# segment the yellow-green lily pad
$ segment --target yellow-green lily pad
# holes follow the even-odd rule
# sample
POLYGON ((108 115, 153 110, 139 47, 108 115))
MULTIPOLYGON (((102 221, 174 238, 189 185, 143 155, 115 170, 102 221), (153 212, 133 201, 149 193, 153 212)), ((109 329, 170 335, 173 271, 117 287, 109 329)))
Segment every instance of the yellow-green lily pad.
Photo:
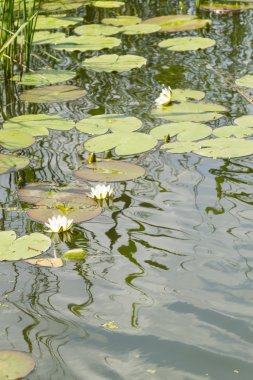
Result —
POLYGON ((155 24, 160 25, 161 29, 160 31, 169 32, 176 32, 188 30, 192 30, 206 27, 206 26, 211 24, 211 20, 205 19, 198 19, 197 16, 193 15, 168 15, 166 16, 161 16, 145 20, 143 23, 148 24, 155 24))
POLYGON ((246 75, 236 80, 235 83, 239 86, 250 88, 253 88, 253 75, 247 74, 249 75, 246 75))
POLYGON ((35 363, 32 357, 27 353, 21 351, 0 349, 0 380, 15 380, 23 378, 27 376, 35 367, 35 363))
POLYGON ((40 31, 35 31, 34 35, 33 42, 34 45, 47 44, 51 44, 58 43, 63 39, 65 39, 65 33, 59 32, 40 31))
POLYGON ((60 28, 67 27, 71 25, 74 25, 78 23, 82 22, 82 18, 78 17, 66 17, 66 15, 54 16, 47 16, 39 15, 37 19, 36 28, 36 30, 44 30, 60 28))
POLYGON ((211 12, 220 13, 237 12, 246 10, 253 9, 253 5, 243 4, 243 2, 239 2, 239 4, 223 3, 213 3, 213 2, 209 4, 207 3, 202 3, 200 7, 201 10, 209 11, 211 12))
POLYGON ((121 31, 126 35, 127 35, 148 34, 156 32, 160 30, 162 28, 158 25, 152 24, 148 24, 140 23, 140 24, 124 26, 120 28, 120 32, 121 31))
POLYGON ((0 174, 9 173, 7 172, 17 171, 24 168, 28 165, 29 165, 29 158, 21 156, 16 156, 10 155, 0 154, 0 174))
POLYGON ((114 26, 111 26, 99 24, 86 24, 88 25, 83 25, 76 28, 75 31, 78 35, 85 36, 108 36, 113 35, 119 33, 120 29, 114 26))
POLYGON ((85 39, 84 36, 70 36, 63 39, 62 38, 59 42, 55 41, 52 47, 57 50, 63 50, 71 52, 74 51, 80 51, 84 52, 89 51, 94 51, 101 50, 107 48, 112 48, 121 45, 121 40, 117 38, 113 37, 95 36, 89 36, 85 39))
POLYGON ((234 122, 238 125, 244 127, 253 127, 253 115, 245 115, 235 119, 234 122))
POLYGON ((209 38, 197 37, 178 37, 174 38, 170 38, 166 40, 162 41, 158 44, 159 47, 166 48, 171 51, 192 51, 201 49, 205 49, 211 47, 215 45, 215 40, 209 38))
POLYGON ((66 70, 62 70, 42 69, 44 70, 40 70, 28 73, 24 73, 21 80, 19 76, 14 76, 11 80, 17 81, 19 85, 34 86, 38 86, 49 85, 61 82, 64 82, 73 79, 76 75, 76 73, 71 71, 66 70))
POLYGON ((43 2, 43 4, 41 4, 41 8, 49 12, 56 11, 62 11, 71 10, 79 8, 85 4, 87 2, 84 0, 57 0, 55 1, 43 2))
POLYGON ((191 100, 201 100, 205 97, 205 93, 201 91, 199 91, 188 89, 173 89, 172 92, 172 101, 181 102, 183 102, 191 100))
POLYGON ((94 163, 88 164, 83 168, 74 172, 75 175, 79 178, 90 181, 107 182, 118 182, 130 180, 143 176, 145 173, 145 169, 140 166, 131 163, 111 160, 105 161, 99 161, 94 163))
POLYGON ((29 147, 30 146, 35 142, 35 140, 33 136, 27 133, 19 131, 20 130, 7 130, 1 129, 0 132, 0 145, 6 149, 11 150, 17 150, 29 147))
POLYGON ((96 7, 101 8, 119 8, 125 4, 124 2, 116 1, 111 1, 108 0, 104 1, 93 1, 91 4, 96 7))
POLYGON ((106 55, 102 55, 90 58, 85 59, 82 65, 87 69, 99 72, 104 72, 102 71, 109 72, 116 71, 121 72, 125 72, 135 68, 139 68, 146 64, 146 60, 144 57, 133 55, 122 55, 120 56, 116 54, 110 54, 106 55))
POLYGON ((171 123, 162 125, 155 128, 151 130, 150 134, 157 139, 163 139, 166 135, 173 136, 177 136, 177 141, 194 141, 202 139, 212 134, 212 128, 211 128, 205 124, 198 123, 192 122, 183 122, 179 123, 171 123))
POLYGON ((81 120, 76 124, 76 128, 81 132, 93 135, 98 135, 106 133, 109 130, 113 132, 131 132, 137 130, 142 127, 142 122, 138 118, 134 117, 128 117, 123 115, 117 114, 106 114, 104 115, 100 115, 87 118, 81 120))
POLYGON ((24 91, 20 97, 21 100, 32 103, 53 103, 69 101, 75 100, 86 95, 86 92, 78 87, 71 85, 57 85, 55 86, 47 86, 24 91))
POLYGON ((230 125, 228 126, 224 126, 217 128, 213 131, 213 134, 217 137, 235 137, 239 138, 248 137, 253 135, 253 128, 240 126, 238 125, 230 125))
POLYGON ((140 18, 135 16, 130 16, 125 15, 121 16, 117 16, 114 18, 106 18, 102 19, 102 23, 107 25, 120 26, 124 26, 133 25, 137 24, 141 22, 141 20, 140 18))

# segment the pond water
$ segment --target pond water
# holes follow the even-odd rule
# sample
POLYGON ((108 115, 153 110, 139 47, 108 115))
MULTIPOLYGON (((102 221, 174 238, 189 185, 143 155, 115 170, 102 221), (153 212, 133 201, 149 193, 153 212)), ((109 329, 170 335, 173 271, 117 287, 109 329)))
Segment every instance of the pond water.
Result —
MULTIPOLYGON (((73 226, 71 240, 56 244, 57 256, 71 248, 83 248, 88 253, 84 261, 67 262, 62 268, 46 268, 29 265, 22 261, 0 263, 0 348, 16 349, 31 353, 36 362, 36 369, 28 376, 29 380, 61 379, 124 380, 132 379, 211 380, 251 379, 253 370, 253 258, 252 254, 253 222, 252 204, 253 156, 228 159, 214 159, 190 153, 172 154, 158 148, 149 152, 123 158, 146 168, 145 177, 114 184, 114 200, 97 218, 73 226)), ((145 132, 162 123, 150 113, 163 85, 175 88, 187 88, 206 92, 206 101, 224 105, 228 110, 221 119, 209 123, 213 128, 231 124, 236 117, 253 113, 253 106, 230 85, 227 75, 234 79, 253 72, 253 11, 249 10, 241 13, 223 14, 200 12, 200 16, 211 18, 212 24, 209 28, 170 34, 160 32, 144 35, 122 36, 120 46, 100 52, 70 53, 43 46, 35 47, 34 68, 49 65, 53 68, 77 71, 77 77, 69 82, 86 90, 86 96, 70 102, 40 104, 26 103, 18 98, 22 89, 14 84, 2 93, 2 112, 9 118, 27 113, 43 113, 67 117, 77 121, 86 117, 107 113, 114 113, 135 116, 142 120, 145 132), (124 73, 94 72, 81 67, 84 58, 105 53, 142 55, 147 59, 147 66, 124 73), (157 47, 157 43, 165 38, 190 35, 216 39, 216 45, 210 49, 198 51, 175 52, 157 47)), ((45 226, 30 219, 22 209, 24 205, 16 196, 19 187, 32 182, 51 182, 61 185, 74 181, 73 171, 86 162, 88 154, 83 148, 83 142, 89 137, 74 129, 65 132, 51 131, 49 136, 42 137, 25 152, 31 159, 30 166, 16 173, 0 175, 1 230, 14 230, 20 236, 34 232, 45 232, 45 226)), ((170 14, 196 14, 195 1, 148 1, 130 0, 121 10, 86 7, 69 13, 84 17, 84 23, 99 23, 101 19, 119 14, 134 15, 143 19, 170 14)), ((52 246, 48 254, 54 255, 52 246)))

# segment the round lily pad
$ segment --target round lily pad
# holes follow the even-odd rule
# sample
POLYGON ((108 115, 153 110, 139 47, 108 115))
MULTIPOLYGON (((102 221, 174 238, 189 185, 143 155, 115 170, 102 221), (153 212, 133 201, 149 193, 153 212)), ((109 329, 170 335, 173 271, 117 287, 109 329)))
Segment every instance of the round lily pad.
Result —
POLYGON ((125 35, 131 35, 144 34, 148 34, 156 32, 160 30, 162 26, 153 24, 146 24, 142 23, 140 24, 124 26, 120 29, 125 35))
POLYGON ((124 26, 133 25, 137 24, 141 22, 141 20, 139 17, 133 16, 129 16, 125 15, 123 16, 117 16, 114 18, 104 18, 102 21, 103 24, 117 26, 124 26))
POLYGON ((116 71, 121 72, 125 72, 135 68, 139 68, 146 64, 146 60, 144 57, 133 55, 121 55, 121 56, 114 54, 110 54, 108 55, 102 55, 90 58, 88 58, 84 61, 82 65, 87 69, 99 72, 104 72, 102 71, 109 72, 116 71))
POLYGON ((100 115, 87 118, 81 120, 76 124, 76 128, 80 131, 89 134, 94 135, 98 135, 103 134, 110 130, 114 132, 131 132, 137 130, 142 127, 142 122, 138 118, 134 117, 128 117, 123 115, 117 114, 107 114, 103 115, 100 115))
POLYGON ((49 12, 52 11, 63 11, 76 9, 84 5, 86 1, 82 0, 55 0, 57 1, 50 2, 46 2, 42 4, 41 3, 41 8, 49 12))
POLYGON ((120 29, 114 26, 110 26, 99 24, 89 24, 87 25, 83 25, 76 28, 75 31, 78 35, 85 36, 108 36, 113 35, 119 33, 120 29))
POLYGON ((213 3, 213 2, 209 4, 201 4, 201 5, 200 9, 203 10, 217 13, 224 14, 222 13, 227 13, 238 12, 251 9, 253 8, 253 5, 243 4, 243 2, 242 2, 238 4, 220 3, 213 3))
POLYGON ((58 43, 63 39, 65 39, 65 33, 59 32, 54 32, 54 33, 47 31, 36 31, 34 34, 33 43, 34 45, 47 44, 51 44, 58 43))
POLYGON ((16 235, 14 231, 8 231, 6 232, 0 232, 0 261, 6 260, 11 261, 25 259, 39 255, 46 251, 51 245, 51 239, 44 235, 39 233, 33 233, 29 235, 26 235, 16 239, 16 235))
POLYGON ((43 103, 62 102, 75 100, 85 95, 86 95, 86 91, 75 86, 69 85, 60 85, 58 86, 49 86, 31 89, 23 92, 20 97, 21 100, 32 103, 43 103))
POLYGON ((58 130, 63 131, 67 131, 73 128, 75 124, 73 120, 67 119, 57 115, 37 114, 29 114, 27 115, 23 115, 12 118, 3 124, 3 128, 7 130, 11 130, 13 129, 23 131, 32 135, 33 136, 44 136, 49 134, 48 129, 58 130))
POLYGON ((212 134, 212 128, 204 124, 192 122, 182 122, 180 123, 171 123, 162 125, 155 128, 151 130, 150 134, 154 137, 158 139, 162 139, 168 135, 173 136, 177 136, 177 141, 193 141, 202 139, 212 134))
POLYGON ((25 168, 29 163, 29 158, 20 156, 16 156, 10 155, 0 154, 0 174, 6 173, 19 170, 25 168))
POLYGON ((191 100, 201 100, 205 97, 205 93, 201 91, 199 91, 188 89, 173 89, 172 92, 172 100, 178 102, 183 102, 191 100))
POLYGON ((250 74, 246 75, 236 80, 235 83, 239 86, 241 86, 249 88, 253 88, 253 75, 248 75, 250 74))
MULTIPOLYGON (((195 114, 196 118, 200 114, 212 113, 221 112, 226 112, 226 107, 213 103, 199 102, 193 103, 195 102, 181 102, 183 103, 168 105, 170 106, 159 108, 153 109, 152 112, 155 116, 162 117, 166 116, 168 120, 172 120, 176 116, 185 115, 185 121, 194 121, 194 119, 190 119, 190 115, 195 114)), ((210 115, 207 116, 210 117, 210 115)), ((209 120, 211 119, 206 119, 209 120)))
POLYGON ((157 140, 153 137, 149 135, 142 133, 135 132, 131 133, 116 132, 112 133, 95 137, 90 139, 85 142, 84 147, 89 151, 94 153, 98 153, 107 151, 115 148, 115 153, 120 156, 125 155, 139 154, 150 150, 154 148, 157 144, 157 140))
POLYGON ((170 38, 159 43, 158 46, 166 48, 171 51, 186 51, 204 49, 208 48, 214 45, 215 45, 215 40, 209 38, 197 37, 179 37, 175 38, 170 38))
POLYGON ((61 258, 44 257, 42 258, 29 259, 23 260, 26 262, 33 265, 36 265, 44 267, 49 267, 56 268, 61 267, 63 266, 63 262, 61 258))
POLYGON ((0 132, 0 145, 9 150, 16 150, 26 148, 30 146, 35 142, 34 137, 27 133, 19 131, 20 130, 7 130, 1 129, 0 132))
POLYGON ((222 118, 224 115, 218 113, 212 112, 205 112, 197 114, 198 113, 181 113, 183 114, 177 113, 169 113, 164 110, 164 112, 159 112, 155 113, 155 116, 161 119, 174 122, 181 122, 187 121, 200 122, 204 122, 216 120, 222 118))
POLYGON ((235 119, 234 121, 237 125, 245 127, 253 127, 253 115, 245 115, 235 119))
POLYGON ((0 349, 0 376, 1 380, 15 380, 23 378, 27 376, 35 367, 35 363, 33 359, 30 355, 26 353, 21 351, 12 350, 8 350, 0 349))
POLYGON ((37 19, 36 26, 36 30, 41 30, 46 29, 44 30, 66 27, 77 24, 77 23, 82 22, 82 18, 74 17, 66 17, 65 15, 55 16, 47 16, 39 15, 37 19))
POLYGON ((131 180, 143 176, 145 173, 145 169, 135 164, 118 161, 101 161, 86 165, 83 169, 75 171, 74 174, 79 178, 90 181, 107 182, 117 182, 131 180))
POLYGON ((49 85, 61 82, 67 81, 72 79, 77 75, 75 74, 77 73, 66 70, 61 70, 43 69, 45 70, 41 70, 35 71, 31 73, 26 73, 23 75, 21 81, 19 76, 15 76, 11 79, 15 81, 16 81, 21 85, 32 86, 36 86, 49 85))
POLYGON ((238 125, 230 125, 228 126, 224 126, 217 128, 213 131, 213 134, 217 137, 235 137, 239 138, 248 137, 253 135, 253 128, 240 126, 238 125))
POLYGON ((101 8, 118 8, 126 4, 124 2, 116 1, 111 1, 107 0, 105 1, 93 1, 91 4, 96 7, 101 8))
POLYGON ((111 37, 107 37, 95 35, 86 37, 85 39, 84 36, 70 36, 60 40, 59 42, 55 41, 52 47, 57 50, 63 50, 71 52, 74 51, 81 51, 83 52, 88 51, 92 51, 101 50, 107 48, 112 48, 121 45, 121 40, 117 38, 111 37))
POLYGON ((166 16, 162 16, 149 19, 143 21, 143 23, 148 24, 155 24, 160 26, 161 30, 159 31, 170 32, 174 32, 197 29, 205 27, 211 24, 211 20, 203 19, 198 19, 196 16, 192 15, 168 15, 166 16))

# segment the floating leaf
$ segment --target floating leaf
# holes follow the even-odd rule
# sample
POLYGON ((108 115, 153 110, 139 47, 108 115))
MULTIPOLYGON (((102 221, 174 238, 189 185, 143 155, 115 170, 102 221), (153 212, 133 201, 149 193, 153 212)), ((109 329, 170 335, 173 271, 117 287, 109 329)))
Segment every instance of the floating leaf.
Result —
POLYGON ((237 126, 231 125, 229 126, 224 126, 217 128, 213 131, 213 134, 217 137, 235 137, 239 138, 248 137, 253 135, 253 129, 249 127, 237 126))
POLYGON ((112 26, 103 25, 99 24, 90 24, 86 25, 83 25, 76 28, 75 31, 78 35, 85 36, 108 36, 113 35, 119 33, 120 29, 116 27, 112 26))
POLYGON ((168 50, 175 51, 186 51, 204 49, 208 48, 214 45, 215 45, 215 40, 209 38, 195 37, 179 37, 175 38, 170 38, 159 43, 158 46, 161 47, 167 48, 168 50))
POLYGON ((65 15, 55 16, 47 16, 39 15, 37 19, 36 26, 36 30, 44 30, 60 28, 67 27, 71 25, 74 25, 80 22, 82 22, 83 18, 73 17, 66 17, 65 15))
POLYGON ((104 115, 100 115, 80 120, 76 125, 76 128, 80 131, 88 134, 95 135, 103 134, 110 130, 114 132, 131 132, 137 130, 142 127, 142 122, 138 118, 134 117, 127 117, 123 115, 117 114, 106 114, 104 115))
MULTIPOLYGON (((218 112, 222 112, 226 111, 226 108, 220 105, 211 103, 201 102, 193 103, 195 102, 181 102, 183 103, 176 104, 172 104, 166 107, 158 108, 152 110, 152 114, 153 114, 160 117, 161 116, 179 115, 186 114, 196 114, 218 112)), ((185 120, 188 121, 188 119, 185 120)))
POLYGON ((52 47, 57 50, 63 50, 72 52, 73 51, 81 51, 83 52, 88 51, 101 50, 107 48, 112 48, 121 45, 121 40, 117 38, 112 37, 94 36, 90 36, 85 39, 84 36, 70 36, 60 40, 59 42, 55 41, 52 47))
POLYGON ((235 12, 252 9, 253 7, 253 5, 247 5, 242 3, 238 4, 220 3, 213 3, 213 2, 209 4, 201 4, 200 10, 206 10, 211 12, 220 13, 222 14, 223 13, 235 12))
POLYGON ((142 24, 131 25, 122 27, 120 30, 121 31, 126 35, 147 34, 152 33, 159 31, 162 28, 158 25, 152 24, 148 24, 140 23, 142 24))
POLYGON ((0 145, 9 150, 16 150, 26 148, 30 146, 35 142, 34 138, 30 134, 16 130, 5 130, 1 129, 0 132, 0 145))
POLYGON ((86 141, 84 145, 85 149, 91 152, 96 153, 104 152, 115 148, 115 153, 118 155, 126 155, 139 154, 150 150, 154 148, 157 144, 157 140, 151 136, 146 134, 136 132, 130 133, 124 133, 116 132, 92 138, 86 141))
POLYGON ((8 350, 0 349, 0 376, 1 380, 15 380, 23 378, 27 376, 35 367, 35 363, 33 359, 30 355, 26 353, 21 351, 12 350, 8 350))
POLYGON ((9 240, 7 232, 0 232, 0 261, 4 260, 11 261, 30 258, 39 255, 47 250, 51 245, 51 239, 43 234, 37 233, 33 233, 29 235, 26 235, 14 240, 14 235, 16 238, 15 232, 11 231, 8 231, 10 238, 9 240))
POLYGON ((141 21, 142 20, 138 17, 134 16, 129 16, 125 15, 123 16, 116 16, 116 18, 104 18, 102 21, 102 23, 107 25, 122 26, 134 25, 140 23, 141 21))
POLYGON ((124 2, 116 1, 111 1, 105 0, 107 1, 93 1, 91 4, 96 7, 103 8, 118 8, 126 4, 124 2))
POLYGON ((245 127, 253 127, 253 115, 245 115, 235 119, 234 121, 237 125, 245 127))
POLYGON ((72 79, 77 75, 75 74, 77 73, 66 70, 61 70, 43 69, 45 70, 40 70, 29 73, 30 72, 23 74, 21 81, 19 76, 15 76, 11 79, 18 82, 18 84, 30 86, 36 86, 49 85, 61 82, 67 81, 72 79))
POLYGON ((161 29, 161 31, 168 32, 174 32, 197 29, 205 27, 211 24, 211 20, 203 19, 198 19, 197 16, 191 15, 169 15, 165 16, 162 16, 149 19, 145 20, 144 23, 147 24, 155 24, 160 25, 161 29))
POLYGON ((65 39, 65 33, 59 32, 52 33, 48 31, 38 31, 34 33, 33 43, 34 45, 47 44, 53 44, 57 42, 58 43, 63 39, 65 39))
POLYGON ((3 124, 3 128, 7 130, 18 129, 25 132, 30 134, 33 136, 43 136, 49 134, 48 129, 58 130, 63 131, 67 131, 73 128, 75 125, 73 120, 66 119, 62 117, 57 115, 37 114, 30 114, 26 115, 23 115, 9 119, 8 121, 3 124))
POLYGON ((173 136, 177 136, 177 141, 192 141, 199 140, 208 136, 212 133, 212 128, 204 124, 197 123, 191 122, 182 122, 180 123, 175 123, 165 124, 155 128, 151 130, 150 134, 154 137, 158 139, 162 139, 168 135, 173 136))
POLYGON ((76 9, 84 5, 85 4, 85 0, 57 0, 59 1, 48 2, 41 4, 41 8, 47 11, 63 11, 69 10, 76 9))
POLYGON ((83 260, 87 254, 83 249, 79 248, 75 249, 73 249, 66 252, 62 255, 62 258, 65 260, 83 260))
POLYGON ((191 100, 200 100, 204 98, 205 97, 205 93, 201 91, 199 91, 188 89, 173 89, 172 92, 172 100, 178 102, 183 102, 191 100))
POLYGON ((187 113, 183 114, 175 113, 167 113, 165 109, 163 113, 161 109, 160 112, 155 112, 155 116, 164 120, 176 122, 187 121, 200 122, 204 122, 216 120, 223 117, 224 115, 212 112, 201 113, 197 114, 198 113, 187 113))
POLYGON ((42 103, 63 102, 68 101, 75 100, 87 94, 86 92, 78 87, 70 85, 60 85, 58 86, 49 86, 38 88, 31 89, 23 92, 20 97, 21 100, 32 103, 42 103))
POLYGON ((63 262, 61 258, 43 257, 44 258, 30 259, 23 260, 26 262, 33 265, 36 265, 44 267, 49 267, 56 268, 61 267, 63 266, 63 262))
POLYGON ((253 88, 253 75, 246 75, 236 80, 235 83, 239 86, 241 86, 249 88, 253 88))
POLYGON ((125 181, 137 178, 145 174, 145 170, 141 167, 137 165, 129 163, 119 161, 115 161, 104 161, 92 163, 87 165, 82 169, 74 172, 75 175, 79 178, 90 181, 107 182, 116 182, 125 181))
POLYGON ((29 160, 27 157, 17 156, 10 155, 0 154, 0 174, 6 173, 19 170, 24 168, 25 167, 29 164, 29 160))
POLYGON ((99 72, 104 72, 102 71, 109 72, 116 71, 121 72, 125 72, 135 68, 139 68, 146 64, 146 60, 144 57, 133 55, 121 55, 121 56, 114 54, 108 55, 102 55, 86 59, 83 63, 83 66, 88 69, 99 72))

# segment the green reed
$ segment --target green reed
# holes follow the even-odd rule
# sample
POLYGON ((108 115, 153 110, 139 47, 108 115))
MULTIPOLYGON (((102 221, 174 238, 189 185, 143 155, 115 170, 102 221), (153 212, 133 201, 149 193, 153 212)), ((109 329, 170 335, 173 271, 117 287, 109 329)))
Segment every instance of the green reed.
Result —
POLYGON ((19 68, 21 74, 24 69, 29 69, 30 63, 32 44, 37 18, 38 0, 0 0, 0 59, 2 74, 5 79, 9 79, 13 74, 15 67, 19 68))

